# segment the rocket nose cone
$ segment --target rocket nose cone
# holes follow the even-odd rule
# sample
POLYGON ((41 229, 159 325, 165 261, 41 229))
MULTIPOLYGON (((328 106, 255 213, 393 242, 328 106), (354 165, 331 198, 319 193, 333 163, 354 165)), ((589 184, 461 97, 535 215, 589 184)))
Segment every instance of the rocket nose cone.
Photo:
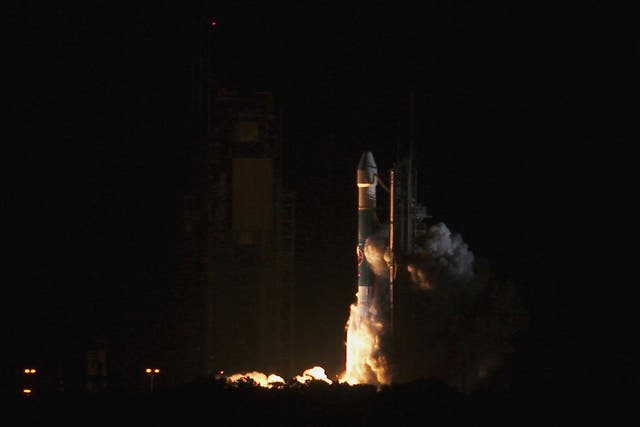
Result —
POLYGON ((365 151, 361 156, 360 160, 358 164, 358 169, 361 170, 373 169, 377 169, 377 168, 373 155, 370 151, 365 151))

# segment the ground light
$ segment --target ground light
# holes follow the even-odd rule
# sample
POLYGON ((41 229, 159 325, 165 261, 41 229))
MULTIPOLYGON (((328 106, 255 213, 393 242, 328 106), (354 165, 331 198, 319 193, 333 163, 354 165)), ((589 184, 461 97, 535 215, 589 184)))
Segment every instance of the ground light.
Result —
POLYGON ((160 369, 158 368, 147 368, 145 369, 145 373, 149 378, 149 389, 151 393, 154 389, 154 378, 160 373, 160 369))

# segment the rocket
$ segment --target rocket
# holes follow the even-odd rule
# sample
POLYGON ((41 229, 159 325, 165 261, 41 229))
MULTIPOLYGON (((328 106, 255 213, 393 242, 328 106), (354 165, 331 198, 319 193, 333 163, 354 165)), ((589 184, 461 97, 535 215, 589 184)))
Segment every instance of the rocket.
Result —
POLYGON ((378 222, 376 211, 376 188, 378 180, 377 167, 371 151, 364 151, 358 163, 356 182, 358 190, 358 240, 356 248, 358 285, 357 298, 358 305, 362 310, 366 310, 373 298, 374 274, 365 256, 365 244, 368 237, 374 232, 374 228, 378 222))

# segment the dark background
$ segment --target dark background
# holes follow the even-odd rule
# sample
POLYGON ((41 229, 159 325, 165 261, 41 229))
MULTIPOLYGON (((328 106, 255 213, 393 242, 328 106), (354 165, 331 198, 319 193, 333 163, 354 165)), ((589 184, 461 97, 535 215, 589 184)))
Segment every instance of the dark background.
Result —
POLYGON ((126 5, 95 1, 58 3, 23 1, 6 15, 12 29, 9 91, 11 132, 9 164, 10 210, 10 277, 6 283, 12 358, 7 370, 32 362, 59 369, 66 364, 83 369, 83 351, 92 339, 105 339, 111 345, 113 362, 124 379, 150 360, 163 360, 171 315, 165 313, 178 254, 181 196, 188 188, 196 121, 192 113, 193 71, 206 36, 213 40, 218 84, 249 90, 270 90, 278 97, 284 113, 285 187, 297 193, 297 349, 299 370, 318 364, 334 376, 344 368, 344 326, 355 291, 355 169, 362 150, 372 150, 381 171, 387 171, 395 160, 396 146, 409 140, 409 93, 415 94, 414 133, 420 199, 433 217, 461 235, 476 257, 487 259, 497 275, 516 284, 532 320, 519 343, 520 374, 538 384, 606 383, 614 388, 629 383, 627 293, 634 280, 622 275, 621 239, 627 232, 627 148, 637 141, 631 125, 637 114, 635 88, 638 35, 631 12, 596 2, 480 3, 469 5, 435 1, 412 7, 391 2, 135 2, 126 5))

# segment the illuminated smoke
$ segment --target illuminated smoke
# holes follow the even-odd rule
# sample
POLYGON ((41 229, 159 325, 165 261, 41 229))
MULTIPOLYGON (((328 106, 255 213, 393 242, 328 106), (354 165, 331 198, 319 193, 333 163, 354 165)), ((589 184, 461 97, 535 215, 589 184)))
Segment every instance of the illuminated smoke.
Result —
POLYGON ((272 388, 276 386, 286 384, 283 378, 277 375, 273 374, 267 375, 261 372, 253 371, 253 372, 233 374, 225 379, 229 383, 237 383, 253 381, 256 384, 262 387, 267 388, 272 388))
POLYGON ((377 231, 368 238, 365 242, 364 252, 365 258, 368 262, 373 272, 376 276, 376 281, 382 285, 388 285, 389 273, 388 232, 388 226, 384 225, 378 227, 377 231))
MULTIPOLYGON (((396 279, 396 289, 405 290, 404 305, 396 307, 402 322, 394 333, 404 335, 411 334, 409 352, 410 362, 400 369, 411 369, 407 377, 440 380, 463 391, 471 391, 490 377, 510 354, 509 337, 527 321, 512 285, 493 279, 482 261, 477 259, 459 234, 451 232, 443 222, 428 226, 426 233, 418 238, 414 246, 414 253, 409 256, 399 256, 399 268, 404 268, 407 274, 405 281, 396 279)), ((389 286, 389 269, 388 226, 382 226, 366 241, 364 255, 375 275, 373 300, 364 310, 355 303, 350 308, 350 315, 347 322, 346 369, 338 381, 353 384, 388 384, 392 380, 390 360, 386 355, 387 349, 389 286)))
POLYGON ((318 366, 314 366, 313 368, 309 368, 303 372, 304 373, 293 378, 300 383, 306 383, 313 380, 318 380, 323 381, 329 384, 332 384, 332 382, 326 375, 325 371, 322 367, 318 366))
MULTIPOLYGON (((286 383, 283 378, 275 374, 267 375, 261 372, 255 371, 244 373, 237 373, 226 377, 226 382, 230 384, 251 383, 264 388, 276 388, 284 386, 286 383)), ((300 383, 304 384, 310 381, 315 380, 323 381, 329 384, 333 384, 326 374, 324 368, 315 365, 314 367, 307 369, 300 375, 295 376, 294 380, 300 383)))

